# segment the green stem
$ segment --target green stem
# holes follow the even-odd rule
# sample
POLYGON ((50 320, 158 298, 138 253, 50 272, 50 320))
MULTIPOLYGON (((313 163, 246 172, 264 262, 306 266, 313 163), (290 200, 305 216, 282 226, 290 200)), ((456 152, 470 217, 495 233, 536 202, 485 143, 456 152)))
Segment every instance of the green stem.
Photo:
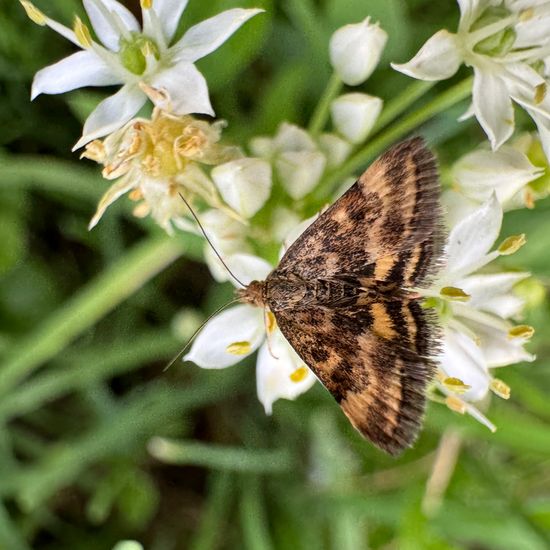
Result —
POLYGON ((330 105, 332 101, 339 93, 342 88, 343 84, 339 76, 335 73, 333 73, 313 114, 308 129, 309 133, 314 136, 320 133, 326 125, 330 111, 330 105))
POLYGON ((125 256, 90 283, 73 298, 50 316, 45 322, 26 338, 14 346, 14 351, 8 356, 0 367, 0 394, 4 394, 42 364, 64 349, 72 340, 140 288, 155 275, 178 258, 183 253, 183 248, 179 240, 163 236, 149 239, 138 245, 125 256))
POLYGON ((345 162, 335 170, 327 175, 317 188, 314 195, 314 202, 316 206, 323 203, 332 193, 335 186, 347 177, 367 164, 394 142, 403 137, 431 118, 470 96, 473 78, 469 77, 439 95, 416 111, 410 114, 383 132, 379 134, 363 148, 358 151, 345 162))
POLYGON ((437 83, 434 81, 425 81, 419 80, 412 83, 402 92, 386 104, 371 133, 374 134, 385 127, 401 114, 418 99, 430 90, 437 83))

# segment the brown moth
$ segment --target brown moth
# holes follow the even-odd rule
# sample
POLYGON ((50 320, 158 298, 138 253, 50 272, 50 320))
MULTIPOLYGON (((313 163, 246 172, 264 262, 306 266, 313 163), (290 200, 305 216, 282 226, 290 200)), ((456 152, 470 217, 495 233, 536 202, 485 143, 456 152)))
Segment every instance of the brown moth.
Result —
POLYGON ((420 138, 414 138, 395 146, 376 160, 349 190, 320 216, 292 245, 265 281, 254 281, 238 292, 240 301, 268 309, 273 313, 282 333, 298 354, 333 396, 356 429, 381 449, 395 456, 413 443, 420 428, 425 406, 425 390, 435 371, 434 355, 438 345, 438 329, 430 312, 422 307, 419 294, 413 290, 426 286, 438 268, 444 243, 439 196, 440 191, 434 157, 420 138))

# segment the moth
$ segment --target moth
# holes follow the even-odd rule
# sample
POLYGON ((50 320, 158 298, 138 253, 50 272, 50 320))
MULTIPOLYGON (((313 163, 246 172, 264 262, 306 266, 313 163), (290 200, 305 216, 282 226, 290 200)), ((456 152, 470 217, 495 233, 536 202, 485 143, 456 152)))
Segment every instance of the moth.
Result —
POLYGON ((264 281, 254 281, 237 292, 239 301, 271 310, 282 333, 297 353, 337 401, 355 428, 378 447, 395 456, 415 441, 421 425, 426 401, 425 391, 437 368, 434 358, 438 347, 439 331, 432 312, 423 308, 418 289, 427 286, 440 266, 444 241, 439 185, 435 160, 421 138, 414 138, 394 146, 374 162, 351 188, 319 217, 289 248, 278 265, 264 281))

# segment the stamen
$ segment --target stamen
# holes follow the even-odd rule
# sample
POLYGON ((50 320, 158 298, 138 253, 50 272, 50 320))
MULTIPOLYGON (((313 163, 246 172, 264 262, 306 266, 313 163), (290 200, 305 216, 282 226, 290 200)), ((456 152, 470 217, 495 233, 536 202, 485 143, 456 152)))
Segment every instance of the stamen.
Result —
POLYGON ((292 382, 297 383, 301 382, 302 381, 307 377, 308 371, 307 367, 305 366, 301 366, 290 374, 290 378, 292 382))
POLYGON ((500 254, 505 256, 513 254, 519 250, 526 242, 525 234, 519 234, 521 235, 511 236, 507 238, 502 242, 498 248, 498 251, 500 254))
POLYGON ((535 333, 535 329, 528 325, 518 325, 508 330, 508 338, 513 339, 520 338, 518 339, 530 340, 535 333))
POLYGON ((458 394, 463 394, 472 387, 458 378, 454 377, 445 377, 441 382, 446 388, 453 393, 458 394))
POLYGON ((446 397, 445 402, 448 408, 453 411, 461 414, 465 414, 467 410, 467 406, 465 402, 459 398, 455 396, 451 395, 446 397))
POLYGON ((247 355, 252 351, 252 346, 250 342, 246 341, 239 341, 228 345, 226 348, 226 352, 231 354, 240 356, 241 355, 247 355))
POLYGON ((504 399, 510 399, 511 390, 509 386, 500 379, 495 378, 491 380, 491 381, 489 386, 492 392, 504 399))
POLYGON ((544 82, 535 87, 535 92, 534 101, 537 105, 541 103, 545 99, 547 91, 547 84, 544 82))
POLYGON ((88 28, 78 16, 75 16, 73 27, 74 32, 79 43, 84 49, 88 49, 92 46, 93 42, 90 32, 88 28))
POLYGON ((36 24, 44 27, 47 23, 47 18, 43 12, 42 12, 28 0, 20 0, 21 5, 25 10, 28 17, 36 24))
POLYGON ((141 8, 146 10, 151 9, 153 4, 153 0, 141 0, 140 5, 141 3, 141 8))
POLYGON ((443 297, 453 301, 465 302, 469 300, 470 296, 460 288, 448 286, 449 287, 443 287, 440 291, 440 295, 443 297))

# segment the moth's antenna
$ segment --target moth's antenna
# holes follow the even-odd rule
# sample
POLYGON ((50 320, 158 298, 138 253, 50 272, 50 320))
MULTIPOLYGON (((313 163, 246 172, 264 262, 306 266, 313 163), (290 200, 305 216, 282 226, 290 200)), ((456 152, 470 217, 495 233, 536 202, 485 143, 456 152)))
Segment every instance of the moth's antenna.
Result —
POLYGON ((247 286, 238 279, 232 272, 229 268, 226 263, 213 245, 207 234, 204 229, 199 219, 188 202, 180 192, 179 195, 180 197, 186 205, 199 227, 203 235, 210 246, 216 255, 229 274, 238 284, 244 288, 247 286))
POLYGON ((195 331, 185 345, 173 358, 165 367, 162 371, 165 372, 186 352, 190 345, 194 340, 199 333, 209 321, 227 307, 239 301, 238 299, 234 299, 218 308, 218 309, 208 316, 208 317, 195 331))

